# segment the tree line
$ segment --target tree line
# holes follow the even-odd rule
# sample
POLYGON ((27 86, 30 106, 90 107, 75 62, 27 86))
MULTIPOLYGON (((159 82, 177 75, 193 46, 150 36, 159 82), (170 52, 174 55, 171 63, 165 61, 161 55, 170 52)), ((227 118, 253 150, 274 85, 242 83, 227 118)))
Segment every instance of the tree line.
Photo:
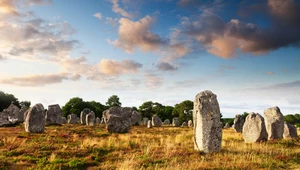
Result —
MULTIPOLYGON (((158 102, 148 101, 144 102, 140 107, 132 106, 132 109, 138 111, 143 117, 147 117, 149 120, 154 115, 159 116, 163 121, 166 119, 172 120, 174 117, 178 117, 181 124, 185 121, 192 120, 193 102, 189 100, 185 100, 180 103, 176 104, 173 106, 164 105, 158 102)), ((116 95, 110 96, 105 104, 101 104, 100 102, 94 101, 85 101, 79 97, 74 97, 69 100, 62 108, 63 116, 66 117, 70 114, 75 114, 79 117, 82 110, 88 108, 95 112, 96 116, 101 118, 103 111, 111 107, 116 106, 122 107, 121 99, 116 95)), ((28 109, 32 103, 29 101, 20 101, 12 94, 5 93, 0 90, 0 111, 4 110, 4 109, 8 108, 12 101, 13 103, 19 107, 24 104, 28 109)), ((289 114, 284 116, 284 120, 288 123, 290 123, 300 127, 300 114, 289 114)), ((223 124, 229 123, 230 127, 233 124, 234 118, 223 118, 221 113, 221 120, 223 124)), ((245 119, 249 113, 245 112, 241 115, 245 119)))

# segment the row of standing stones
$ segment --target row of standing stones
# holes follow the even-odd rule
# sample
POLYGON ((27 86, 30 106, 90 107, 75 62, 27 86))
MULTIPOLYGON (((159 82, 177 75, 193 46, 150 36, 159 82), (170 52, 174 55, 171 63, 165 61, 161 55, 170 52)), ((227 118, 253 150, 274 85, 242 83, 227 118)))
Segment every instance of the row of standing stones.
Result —
MULTIPOLYGON (((35 133, 43 133, 46 125, 56 125, 68 123, 71 124, 80 123, 84 125, 93 126, 99 124, 106 124, 106 129, 112 133, 125 133, 129 132, 131 126, 140 124, 141 125, 145 125, 149 128, 162 126, 163 124, 170 125, 170 120, 166 119, 163 123, 157 115, 153 116, 151 121, 142 117, 137 111, 133 111, 131 107, 113 107, 104 111, 103 114, 102 119, 95 117, 95 113, 89 109, 82 110, 79 119, 76 114, 69 114, 67 119, 62 116, 62 111, 59 105, 49 105, 46 113, 42 104, 36 104, 28 110, 24 106, 20 109, 12 103, 11 105, 0 114, 0 126, 10 125, 22 122, 24 121, 25 129, 26 132, 35 133)), ((206 153, 217 152, 221 150, 222 132, 222 124, 220 120, 220 110, 216 95, 210 91, 203 91, 196 95, 194 102, 193 119, 183 123, 182 126, 194 127, 194 149, 206 153)), ((278 107, 274 107, 266 110, 264 112, 265 119, 257 113, 252 113, 247 116, 245 122, 240 115, 236 116, 233 127, 237 132, 241 132, 246 143, 259 142, 265 140, 280 139, 288 135, 284 135, 286 130, 290 137, 297 137, 297 132, 294 126, 283 122, 283 116, 278 107)), ((172 122, 172 126, 179 127, 179 123, 178 118, 173 118, 172 122)), ((228 127, 228 123, 224 128, 228 127)))
MULTIPOLYGON (((235 118, 234 120, 233 129, 237 132, 241 132, 246 143, 265 141, 263 140, 269 140, 287 138, 297 138, 297 130, 295 126, 291 124, 284 122, 284 120, 283 115, 278 107, 271 107, 273 108, 269 108, 264 111, 264 117, 263 117, 258 113, 253 113, 253 112, 248 115, 245 120, 244 120, 242 116, 238 114, 235 118)), ((225 125, 225 128, 229 128, 229 125, 225 125)))

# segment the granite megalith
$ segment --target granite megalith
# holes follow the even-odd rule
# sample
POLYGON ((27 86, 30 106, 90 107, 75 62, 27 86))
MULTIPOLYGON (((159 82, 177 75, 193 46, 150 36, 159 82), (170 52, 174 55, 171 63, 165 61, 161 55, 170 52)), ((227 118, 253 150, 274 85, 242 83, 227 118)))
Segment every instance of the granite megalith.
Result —
POLYGON ((260 114, 251 112, 248 116, 247 116, 243 127, 242 134, 243 138, 246 143, 253 143, 267 140, 268 136, 265 125, 264 119, 260 114))
POLYGON ((25 130, 26 132, 35 133, 40 133, 44 132, 45 126, 45 113, 43 105, 39 103, 35 105, 29 109, 25 120, 24 122, 25 126, 25 130))
POLYGON ((283 115, 278 107, 277 106, 275 107, 269 108, 264 111, 264 116, 266 129, 268 134, 268 140, 278 139, 282 139, 283 138, 284 126, 284 122, 283 115))

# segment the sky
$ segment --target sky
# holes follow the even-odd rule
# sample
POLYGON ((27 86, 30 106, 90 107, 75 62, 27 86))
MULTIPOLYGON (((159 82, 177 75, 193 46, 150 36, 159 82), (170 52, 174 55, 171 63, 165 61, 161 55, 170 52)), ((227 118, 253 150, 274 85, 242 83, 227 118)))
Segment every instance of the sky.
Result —
POLYGON ((216 94, 223 117, 233 117, 244 112, 256 112, 262 114, 264 110, 270 107, 278 106, 283 114, 300 113, 300 1, 292 0, 254 0, 250 1, 222 0, 68 0, 0 0, 0 90, 6 93, 14 94, 20 101, 29 100, 32 104, 41 103, 46 107, 51 104, 59 104, 63 106, 71 97, 80 97, 86 101, 94 100, 104 104, 111 95, 118 95, 123 106, 138 106, 147 101, 153 101, 172 106, 185 100, 193 100, 198 92, 209 90, 216 94))

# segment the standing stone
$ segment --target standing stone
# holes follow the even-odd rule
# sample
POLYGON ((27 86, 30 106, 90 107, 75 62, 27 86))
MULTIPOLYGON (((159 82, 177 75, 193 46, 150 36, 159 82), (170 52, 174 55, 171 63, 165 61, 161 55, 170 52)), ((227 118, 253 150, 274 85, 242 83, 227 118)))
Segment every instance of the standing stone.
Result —
POLYGON ((108 109, 106 114, 107 120, 106 125, 106 129, 111 133, 125 133, 129 132, 131 125, 132 108, 128 107, 123 107, 125 108, 119 107, 113 107, 109 109, 108 109))
POLYGON ((96 117, 96 125, 100 125, 101 121, 102 120, 98 117, 96 117))
POLYGON ((188 122, 188 126, 191 127, 193 127, 193 123, 192 120, 189 120, 188 122))
POLYGON ((100 124, 101 123, 102 124, 106 124, 103 117, 102 116, 100 124))
POLYGON ((79 118, 78 118, 76 114, 69 114, 68 117, 68 124, 76 124, 77 123, 79 118))
POLYGON ((46 113, 46 125, 60 125, 61 123, 62 111, 59 105, 57 104, 53 105, 49 105, 48 108, 48 109, 46 113))
POLYGON ((156 115, 155 114, 152 118, 152 126, 156 126, 157 127, 162 126, 162 122, 160 118, 156 115))
POLYGON ((94 126, 95 124, 95 113, 92 111, 86 115, 86 125, 90 126, 94 126))
POLYGON ((27 110, 25 105, 22 105, 20 111, 19 109, 18 118, 18 122, 21 122, 19 123, 24 122, 25 119, 24 114, 27 110))
POLYGON ((90 109, 86 108, 82 110, 80 116, 80 122, 82 125, 86 125, 86 115, 90 113, 92 111, 90 109))
POLYGON ((146 117, 144 117, 142 121, 142 125, 147 125, 148 124, 148 120, 150 120, 146 117))
POLYGON ((194 102, 193 116, 194 128, 194 149, 205 153, 217 152, 221 150, 222 132, 222 124, 220 121, 220 111, 219 106, 216 95, 210 91, 204 91, 196 95, 194 102))
POLYGON ((61 117, 61 124, 66 124, 67 123, 67 119, 65 117, 61 117))
POLYGON ((235 116, 233 127, 236 132, 242 132, 244 123, 244 120, 242 116, 238 114, 235 116))
POLYGON ((261 141, 267 140, 268 135, 266 129, 264 119, 260 114, 251 112, 246 118, 246 120, 243 127, 242 134, 245 142, 248 143, 260 142, 261 141))
POLYGON ((182 127, 187 127, 188 126, 187 122, 183 122, 182 125, 182 127))
POLYGON ((298 134, 297 136, 297 130, 295 126, 291 124, 287 123, 284 123, 284 130, 283 137, 284 139, 297 138, 298 134))
POLYGON ((28 114, 29 109, 28 111, 27 109, 24 113, 24 121, 25 121, 28 114))
POLYGON ((282 139, 283 137, 284 127, 284 123, 283 116, 279 108, 277 106, 275 107, 269 108, 264 111, 265 124, 268 135, 268 140, 278 139, 282 139))
POLYGON ((166 125, 170 125, 170 121, 171 120, 167 119, 165 120, 164 120, 163 124, 166 125))
POLYGON ((175 117, 174 119, 173 117, 172 124, 174 127, 179 127, 179 121, 177 117, 175 117))
POLYGON ((140 122, 142 117, 140 113, 136 111, 134 111, 132 112, 131 121, 131 125, 139 125, 140 122))
POLYGON ((229 123, 227 122, 224 127, 226 129, 231 127, 229 123))
POLYGON ((102 114, 102 119, 105 125, 107 123, 108 115, 108 113, 109 109, 105 110, 104 110, 102 114))
POLYGON ((152 121, 150 120, 148 120, 147 124, 147 128, 152 128, 152 121))
POLYGON ((45 115, 44 108, 42 104, 36 104, 28 110, 28 113, 25 120, 25 130, 26 132, 35 133, 40 133, 44 132, 45 126, 45 115))

